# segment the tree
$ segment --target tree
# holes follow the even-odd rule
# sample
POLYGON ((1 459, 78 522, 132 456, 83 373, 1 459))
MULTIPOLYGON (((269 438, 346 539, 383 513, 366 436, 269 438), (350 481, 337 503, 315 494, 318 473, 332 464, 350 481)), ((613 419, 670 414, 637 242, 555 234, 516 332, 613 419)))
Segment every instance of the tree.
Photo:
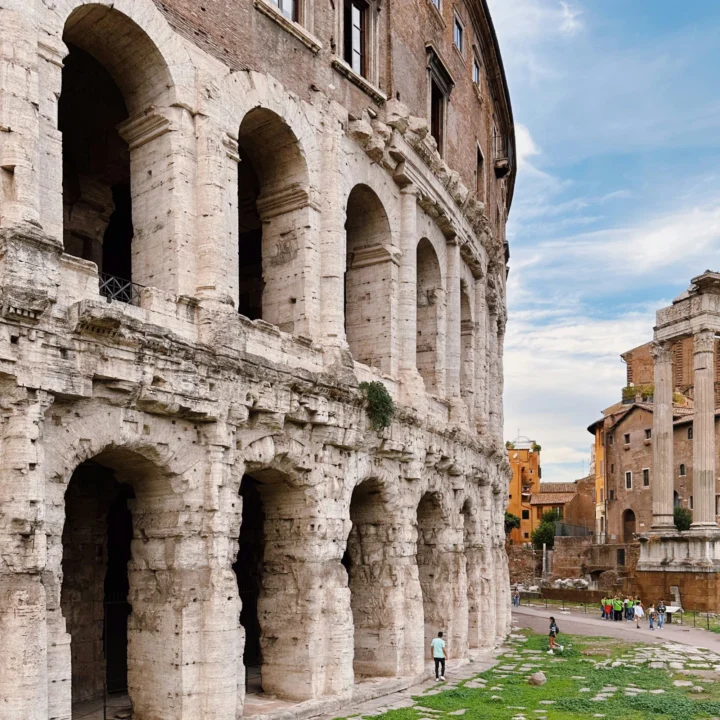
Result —
POLYGON ((689 530, 692 522, 692 512, 688 509, 684 507, 674 507, 674 523, 676 528, 680 531, 685 531, 689 530))
POLYGON ((562 519, 562 516, 560 510, 556 508, 543 512, 541 519, 541 523, 553 523, 557 521, 562 519))
POLYGON ((505 513, 505 533, 510 534, 513 529, 520 528, 521 522, 519 517, 507 511, 505 513))
POLYGON ((554 546, 555 528, 554 520, 552 521, 543 521, 532 533, 531 539, 533 544, 536 549, 542 549, 544 543, 550 549, 554 546))

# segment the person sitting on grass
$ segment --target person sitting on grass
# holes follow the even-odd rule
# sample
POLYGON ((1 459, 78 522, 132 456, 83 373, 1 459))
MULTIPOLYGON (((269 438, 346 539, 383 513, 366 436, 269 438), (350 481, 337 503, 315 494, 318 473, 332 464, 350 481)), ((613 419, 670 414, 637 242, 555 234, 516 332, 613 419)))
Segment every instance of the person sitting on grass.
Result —
POLYGON ((564 648, 564 646, 556 642, 557 635, 560 633, 559 628, 556 623, 555 618, 551 616, 550 618, 549 635, 549 647, 548 654, 554 654, 554 648, 558 647, 562 651, 564 648))

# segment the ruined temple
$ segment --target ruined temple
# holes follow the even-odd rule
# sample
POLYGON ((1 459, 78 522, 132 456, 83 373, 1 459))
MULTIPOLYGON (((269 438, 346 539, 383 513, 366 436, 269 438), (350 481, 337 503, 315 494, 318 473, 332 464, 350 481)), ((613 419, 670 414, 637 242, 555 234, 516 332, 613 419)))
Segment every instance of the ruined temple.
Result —
POLYGON ((89 717, 101 699, 124 697, 134 720, 233 720, 248 714, 251 695, 275 697, 302 715, 355 698, 364 686, 379 694, 424 676, 430 638, 443 629, 455 663, 493 645, 508 632, 509 589, 503 525, 509 468, 502 440, 502 351, 506 320, 507 221, 516 170, 512 113, 499 48, 485 0, 0 0, 0 720, 66 720, 89 717), (392 418, 375 404, 382 389, 380 382, 394 402, 392 418))

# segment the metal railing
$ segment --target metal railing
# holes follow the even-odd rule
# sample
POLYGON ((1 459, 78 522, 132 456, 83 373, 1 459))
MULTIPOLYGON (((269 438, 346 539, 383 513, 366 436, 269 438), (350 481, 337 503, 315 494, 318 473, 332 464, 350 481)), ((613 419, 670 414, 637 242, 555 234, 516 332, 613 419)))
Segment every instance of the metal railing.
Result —
POLYGON ((114 300, 128 304, 139 305, 140 296, 143 286, 121 278, 105 273, 99 273, 100 285, 100 294, 110 302, 114 300))

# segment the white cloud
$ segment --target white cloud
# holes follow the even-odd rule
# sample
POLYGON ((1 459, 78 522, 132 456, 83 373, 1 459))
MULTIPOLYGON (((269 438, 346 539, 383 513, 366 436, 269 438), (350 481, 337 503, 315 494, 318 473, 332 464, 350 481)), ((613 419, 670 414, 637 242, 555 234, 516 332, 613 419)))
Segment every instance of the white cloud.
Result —
POLYGON ((515 127, 516 143, 516 150, 518 167, 521 171, 525 167, 529 158, 541 154, 540 149, 533 139, 529 130, 523 123, 516 123, 515 127))
POLYGON ((582 23, 579 18, 583 14, 581 10, 576 9, 567 2, 560 2, 562 18, 560 29, 563 33, 574 35, 582 29, 582 23))

